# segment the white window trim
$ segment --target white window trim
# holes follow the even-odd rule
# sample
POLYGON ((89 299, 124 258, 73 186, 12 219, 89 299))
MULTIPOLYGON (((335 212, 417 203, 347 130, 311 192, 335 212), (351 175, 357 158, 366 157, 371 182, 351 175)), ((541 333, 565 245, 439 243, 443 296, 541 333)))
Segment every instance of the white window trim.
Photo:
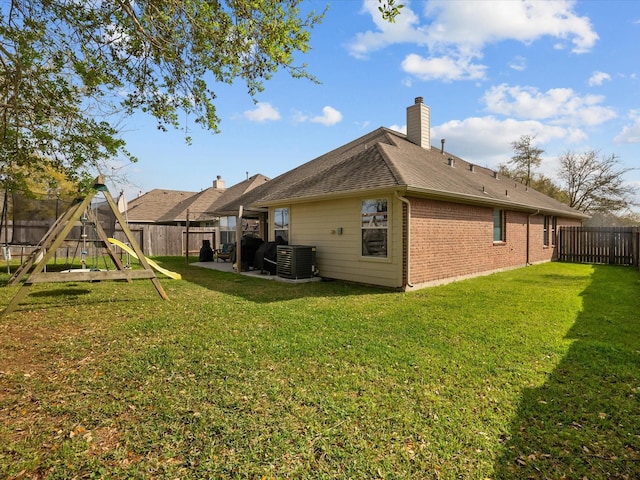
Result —
POLYGON ((361 198, 359 204, 359 221, 360 225, 359 246, 359 256, 361 260, 367 261, 387 263, 391 262, 391 229, 390 227, 392 219, 392 203, 390 198, 385 196, 379 197, 371 197, 361 198), (387 205, 386 216, 386 227, 376 227, 379 229, 384 228, 386 232, 386 255, 384 256, 364 255, 362 251, 362 233, 366 228, 362 226, 362 203, 366 201, 370 201, 373 200, 385 200, 387 205))

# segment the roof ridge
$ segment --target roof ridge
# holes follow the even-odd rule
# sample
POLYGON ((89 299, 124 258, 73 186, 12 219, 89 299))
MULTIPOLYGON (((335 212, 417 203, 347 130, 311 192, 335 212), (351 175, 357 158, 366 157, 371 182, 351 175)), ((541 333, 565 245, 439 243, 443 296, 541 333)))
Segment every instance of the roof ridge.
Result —
POLYGON ((388 148, 398 148, 398 146, 394 144, 394 145, 385 144, 378 142, 376 146, 389 170, 397 184, 401 185, 406 182, 403 176, 386 150, 388 148))

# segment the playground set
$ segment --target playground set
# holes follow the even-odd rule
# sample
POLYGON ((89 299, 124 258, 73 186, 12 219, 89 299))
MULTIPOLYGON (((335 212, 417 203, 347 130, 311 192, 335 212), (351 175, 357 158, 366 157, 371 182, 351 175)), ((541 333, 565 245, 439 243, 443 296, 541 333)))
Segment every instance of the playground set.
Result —
MULTIPOLYGON (((87 194, 73 200, 63 213, 59 215, 39 242, 10 278, 8 285, 16 286, 26 275, 26 279, 2 314, 10 314, 28 294, 33 284, 46 283, 87 281, 92 282, 106 280, 123 280, 130 283, 135 279, 150 279, 162 300, 168 298, 153 269, 174 279, 180 279, 180 275, 163 268, 144 255, 115 201, 104 184, 104 177, 98 176, 87 194), (57 254, 59 249, 80 222, 81 234, 77 241, 72 260, 77 253, 77 249, 81 247, 81 268, 71 268, 57 272, 46 272, 46 266, 57 254), (103 193, 109 213, 119 223, 127 243, 108 236, 98 218, 98 214, 91 207, 91 202, 98 193, 103 193), (99 268, 98 248, 103 249, 109 256, 115 268, 110 270, 104 255, 104 269, 99 268), (129 263, 129 256, 136 258, 141 268, 132 269, 129 263), (123 262, 114 247, 117 247, 126 253, 127 263, 123 262), (93 264, 89 266, 89 249, 91 245, 93 253, 93 264), (93 236, 89 238, 88 229, 92 230, 93 236)), ((5 246, 5 255, 9 263, 9 257, 5 246)))

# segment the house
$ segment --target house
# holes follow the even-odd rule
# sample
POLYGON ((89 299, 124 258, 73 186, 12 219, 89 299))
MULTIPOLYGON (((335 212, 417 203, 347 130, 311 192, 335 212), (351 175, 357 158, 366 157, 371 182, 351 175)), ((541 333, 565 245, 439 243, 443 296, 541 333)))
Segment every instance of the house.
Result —
MULTIPOLYGON (((188 247, 190 254, 197 254, 203 240, 209 240, 214 249, 222 243, 235 241, 236 231, 236 217, 221 217, 214 212, 219 204, 226 204, 267 181, 267 177, 257 174, 227 189, 220 175, 213 181, 212 186, 199 192, 194 192, 160 189, 155 189, 128 202, 125 213, 128 226, 147 255, 183 255, 188 247)), ((254 221, 244 221, 242 231, 247 232, 258 230, 254 221)), ((121 233, 115 236, 121 238, 121 233)))
POLYGON ((382 127, 256 187, 217 209, 220 215, 238 215, 254 219, 264 226, 263 238, 270 241, 281 235, 292 245, 316 246, 316 263, 320 276, 406 290, 553 260, 557 257, 556 242, 558 230, 564 226, 580 225, 587 216, 549 197, 486 168, 468 162, 441 148, 432 147, 430 140, 430 110, 419 96, 407 110, 407 135, 382 127))

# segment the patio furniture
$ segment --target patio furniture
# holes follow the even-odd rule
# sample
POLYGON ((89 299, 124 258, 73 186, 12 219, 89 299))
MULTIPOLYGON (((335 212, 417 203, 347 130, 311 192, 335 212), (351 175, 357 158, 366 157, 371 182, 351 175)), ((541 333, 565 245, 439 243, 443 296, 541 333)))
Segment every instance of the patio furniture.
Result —
POLYGON ((225 262, 231 259, 234 253, 235 247, 235 243, 221 243, 221 248, 216 250, 217 262, 221 259, 225 262))

